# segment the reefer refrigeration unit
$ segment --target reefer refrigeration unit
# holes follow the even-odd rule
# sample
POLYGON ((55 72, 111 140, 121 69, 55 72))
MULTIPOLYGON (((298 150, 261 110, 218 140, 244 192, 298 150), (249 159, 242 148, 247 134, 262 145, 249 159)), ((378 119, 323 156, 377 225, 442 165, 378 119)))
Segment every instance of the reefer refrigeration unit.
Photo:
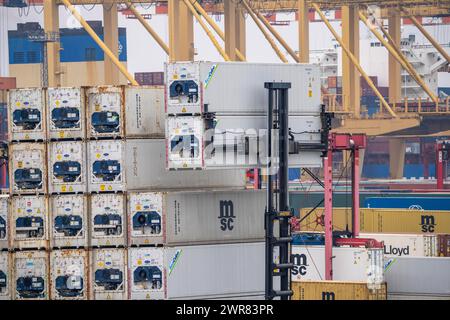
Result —
POLYGON ((18 300, 30 299, 35 300, 49 300, 49 257, 47 251, 16 251, 13 255, 14 260, 13 263, 13 277, 11 283, 13 295, 13 299, 18 300))

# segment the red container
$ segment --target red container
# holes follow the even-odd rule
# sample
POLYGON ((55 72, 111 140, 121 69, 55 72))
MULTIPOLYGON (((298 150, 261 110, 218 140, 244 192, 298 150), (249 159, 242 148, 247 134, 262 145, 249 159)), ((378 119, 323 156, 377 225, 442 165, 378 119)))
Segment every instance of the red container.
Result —
POLYGON ((10 77, 0 77, 0 90, 16 89, 16 78, 10 77))
POLYGON ((335 76, 329 76, 328 79, 328 88, 336 88, 337 86, 337 77, 335 76))

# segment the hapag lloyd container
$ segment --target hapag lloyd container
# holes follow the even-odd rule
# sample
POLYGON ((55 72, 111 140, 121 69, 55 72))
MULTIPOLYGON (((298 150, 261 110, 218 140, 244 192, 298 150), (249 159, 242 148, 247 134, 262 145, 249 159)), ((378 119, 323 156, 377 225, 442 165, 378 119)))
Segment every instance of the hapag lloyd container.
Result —
POLYGON ((59 141, 49 143, 49 152, 48 156, 49 162, 49 193, 82 193, 86 191, 87 180, 86 177, 86 144, 81 141, 59 141))
POLYGON ((123 136, 124 126, 123 111, 123 92, 122 87, 105 86, 103 87, 92 87, 86 90, 86 96, 88 113, 87 118, 87 134, 88 138, 99 138, 106 137, 111 138, 123 136))
POLYGON ((81 194, 79 195, 58 195, 50 197, 50 205, 51 217, 50 221, 51 237, 51 246, 54 248, 71 248, 88 247, 88 229, 89 223, 88 214, 87 197, 81 194))
POLYGON ((90 198, 90 245, 95 247, 100 246, 125 246, 126 242, 126 216, 125 195, 118 193, 116 194, 93 194, 90 198))
POLYGON ((11 215, 12 237, 12 244, 15 249, 35 249, 48 248, 49 237, 48 226, 49 213, 48 209, 47 196, 14 196, 11 200, 11 215))
POLYGON ((128 248, 128 275, 129 283, 128 287, 129 299, 136 300, 160 300, 165 299, 166 275, 164 265, 164 248, 128 248))
POLYGON ((45 124, 45 99, 43 89, 39 88, 31 88, 27 89, 14 89, 9 91, 8 95, 9 111, 8 118, 12 120, 9 123, 9 137, 10 141, 42 141, 46 139, 45 124))
POLYGON ((9 248, 10 226, 9 203, 9 196, 7 195, 0 195, 0 251, 3 250, 8 250, 9 248))
POLYGON ((85 97, 83 88, 68 87, 64 88, 55 88, 47 88, 47 99, 48 111, 47 116, 48 138, 52 140, 65 139, 85 139, 85 97))
POLYGON ((142 191, 159 191, 167 189, 183 189, 216 188, 230 187, 237 188, 244 188, 246 184, 245 170, 233 169, 224 170, 194 171, 170 171, 166 170, 166 152, 164 139, 130 139, 125 142, 125 171, 127 190, 142 191))
POLYGON ((125 134, 127 138, 163 138, 165 134, 164 92, 164 86, 146 86, 142 87, 130 86, 124 88, 125 94, 125 111, 126 123, 125 134))
POLYGON ((128 296, 127 285, 127 278, 128 274, 127 263, 127 249, 91 249, 90 286, 91 298, 95 300, 126 300, 128 296))
POLYGON ((265 114, 268 106, 268 93, 264 86, 264 82, 291 82, 289 93, 289 113, 316 114, 320 112, 320 71, 318 65, 306 64, 281 64, 226 62, 176 62, 165 65, 166 85, 166 113, 171 114, 197 114, 208 112, 239 114, 265 114))
POLYGON ((52 300, 88 300, 89 272, 88 254, 86 250, 80 249, 75 250, 53 250, 50 254, 50 264, 51 296, 52 300))
POLYGON ((9 153, 10 155, 10 189, 12 194, 27 194, 46 193, 47 189, 47 172, 46 149, 46 145, 42 143, 20 143, 10 145, 9 153))
MULTIPOLYGON (((125 191, 124 156, 124 141, 118 140, 101 140, 97 141, 88 141, 88 191, 92 192, 125 191)), ((148 161, 146 165, 148 166, 148 161)))
POLYGON ((20 251, 13 254, 14 261, 13 264, 13 276, 11 284, 13 292, 13 299, 18 300, 30 299, 37 300, 49 300, 49 259, 48 252, 44 251, 20 251))
POLYGON ((10 300, 11 298, 11 270, 12 272, 11 265, 11 254, 7 251, 0 251, 0 300, 10 300))

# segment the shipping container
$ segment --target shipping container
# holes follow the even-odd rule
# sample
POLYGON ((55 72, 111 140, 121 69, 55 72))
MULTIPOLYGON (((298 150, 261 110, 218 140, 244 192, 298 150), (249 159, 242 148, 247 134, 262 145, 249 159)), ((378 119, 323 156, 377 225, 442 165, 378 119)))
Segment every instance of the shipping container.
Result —
POLYGON ((152 85, 164 85, 164 72, 138 72, 136 73, 135 74, 135 79, 141 86, 152 85))
POLYGON ((160 300, 165 299, 166 278, 166 274, 164 266, 164 254, 165 252, 163 248, 128 248, 128 277, 129 281, 128 290, 128 298, 134 300, 160 300))
MULTIPOLYGON (((378 288, 384 280, 383 271, 383 249, 351 248, 353 247, 333 247, 333 279, 339 281, 363 281, 367 283, 371 289, 378 288)), ((325 280, 325 246, 304 246, 294 245, 292 248, 292 260, 294 267, 292 270, 292 281, 317 280, 325 280)))
POLYGON ((9 146, 10 178, 10 194, 26 194, 47 193, 47 168, 46 145, 43 143, 14 143, 9 146))
POLYGON ((151 190, 158 191, 166 189, 187 189, 210 188, 221 188, 225 187, 242 188, 246 186, 245 170, 234 169, 201 171, 170 171, 166 170, 166 151, 164 139, 134 139, 125 141, 125 174, 127 182, 126 190, 143 191, 151 190))
POLYGON ((381 288, 377 289, 369 289, 366 282, 354 282, 332 281, 301 281, 299 282, 292 282, 292 287, 293 295, 291 300, 387 300, 387 287, 386 283, 381 284, 381 288))
POLYGON ((35 300, 49 300, 49 257, 47 251, 20 251, 13 254, 14 261, 13 264, 13 276, 11 284, 13 295, 13 299, 18 300, 30 299, 35 300))
POLYGON ((42 195, 38 196, 13 196, 11 199, 11 215, 12 245, 14 249, 44 249, 48 248, 49 242, 48 220, 50 216, 48 208, 48 201, 47 197, 42 195))
POLYGON ((166 113, 171 114, 200 114, 206 112, 241 114, 260 114, 264 115, 267 111, 268 101, 268 91, 264 86, 265 82, 275 82, 279 81, 292 83, 289 92, 289 113, 316 114, 320 113, 321 95, 320 66, 311 64, 284 64, 225 62, 177 62, 165 65, 166 85, 166 113))
POLYGON ((0 300, 11 300, 11 270, 12 272, 11 265, 11 255, 12 254, 7 251, 0 251, 0 300))
POLYGON ((88 247, 88 228, 89 224, 87 198, 85 195, 80 194, 78 195, 56 195, 50 197, 50 207, 51 217, 50 221, 51 239, 51 248, 73 248, 88 247))
POLYGON ((3 250, 8 250, 10 247, 9 239, 10 235, 10 229, 9 200, 9 196, 7 195, 0 195, 0 251, 3 250))
POLYGON ((112 194, 106 193, 108 194, 92 194, 89 201, 90 215, 90 246, 96 247, 103 246, 126 246, 126 199, 124 195, 120 193, 112 194))
POLYGON ((442 234, 438 235, 438 255, 441 256, 446 257, 450 257, 450 235, 448 234, 442 234))
POLYGON ((47 97, 48 113, 47 117, 48 131, 48 138, 52 140, 67 139, 85 139, 85 100, 84 89, 72 87, 73 88, 47 88, 47 97))
POLYGON ((127 259, 127 249, 91 249, 90 268, 90 286, 91 299, 96 300, 126 300, 128 296, 127 283, 128 276, 127 259))
POLYGON ((450 197, 371 197, 364 200, 364 207, 369 208, 396 208, 400 209, 423 210, 450 210, 450 197))
POLYGON ((72 249, 70 250, 53 250, 50 254, 50 277, 51 299, 54 300, 88 300, 89 276, 89 272, 88 251, 81 249, 72 249))
POLYGON ((385 277, 388 284, 388 295, 415 295, 450 299, 450 258, 444 257, 385 257, 385 277))
MULTIPOLYGON (((125 176, 124 171, 126 166, 124 162, 124 141, 118 140, 101 140, 97 141, 89 141, 88 144, 88 192, 100 192, 123 191, 125 190, 125 176)), ((148 158, 146 164, 148 167, 148 158)))
POLYGON ((86 89, 87 113, 87 134, 88 138, 110 138, 123 137, 124 124, 123 91, 122 87, 104 86, 102 87, 93 87, 86 89))
POLYGON ((14 77, 0 77, 0 90, 16 89, 16 78, 14 77))
POLYGON ((131 86, 125 88, 125 113, 126 123, 125 134, 127 138, 164 138, 165 134, 164 92, 164 86, 155 86, 139 87, 131 86))
POLYGON ((8 118, 13 120, 9 122, 9 137, 10 141, 43 141, 46 139, 45 122, 45 98, 43 89, 39 88, 31 88, 27 89, 13 89, 8 92, 8 99, 9 109, 8 118))
POLYGON ((49 143, 48 152, 49 188, 49 193, 82 193, 86 192, 87 179, 86 168, 86 144, 82 141, 60 141, 49 143))

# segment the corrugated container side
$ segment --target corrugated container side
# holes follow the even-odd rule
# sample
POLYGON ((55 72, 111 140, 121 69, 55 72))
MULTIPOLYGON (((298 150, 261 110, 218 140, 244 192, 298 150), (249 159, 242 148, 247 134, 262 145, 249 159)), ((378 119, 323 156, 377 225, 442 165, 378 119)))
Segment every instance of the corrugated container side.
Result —
POLYGON ((91 260, 90 258, 90 287, 91 299, 96 300, 126 300, 128 296, 128 290, 127 285, 128 281, 127 254, 127 249, 94 249, 90 251, 91 260))
POLYGON ((294 293, 291 300, 387 300, 387 287, 386 283, 381 284, 381 288, 379 289, 372 290, 368 288, 367 283, 363 282, 349 282, 327 281, 302 281, 298 282, 292 282, 292 289, 294 293))
POLYGON ((52 300, 87 300, 89 295, 89 285, 90 281, 89 276, 89 270, 88 251, 81 249, 71 250, 53 250, 50 254, 50 280, 51 294, 50 296, 52 300))
POLYGON ((13 276, 11 284, 13 293, 13 300, 23 300, 27 299, 38 300, 49 300, 49 256, 47 251, 20 251, 13 254, 14 261, 13 264, 13 276))
POLYGON ((8 250, 10 247, 9 238, 10 240, 10 219, 9 208, 10 210, 9 196, 7 195, 0 195, 0 251, 3 250, 8 250))
POLYGON ((11 280, 12 274, 11 275, 12 270, 11 265, 12 262, 11 255, 12 254, 7 251, 0 251, 0 300, 11 300, 11 284, 12 284, 11 280))
POLYGON ((39 195, 41 196, 13 196, 11 199, 11 214, 12 246, 16 249, 45 249, 49 247, 49 221, 50 214, 48 208, 48 200, 46 196, 39 195))
POLYGON ((450 235, 448 234, 440 234, 442 235, 438 235, 439 249, 439 256, 450 257, 450 235))

